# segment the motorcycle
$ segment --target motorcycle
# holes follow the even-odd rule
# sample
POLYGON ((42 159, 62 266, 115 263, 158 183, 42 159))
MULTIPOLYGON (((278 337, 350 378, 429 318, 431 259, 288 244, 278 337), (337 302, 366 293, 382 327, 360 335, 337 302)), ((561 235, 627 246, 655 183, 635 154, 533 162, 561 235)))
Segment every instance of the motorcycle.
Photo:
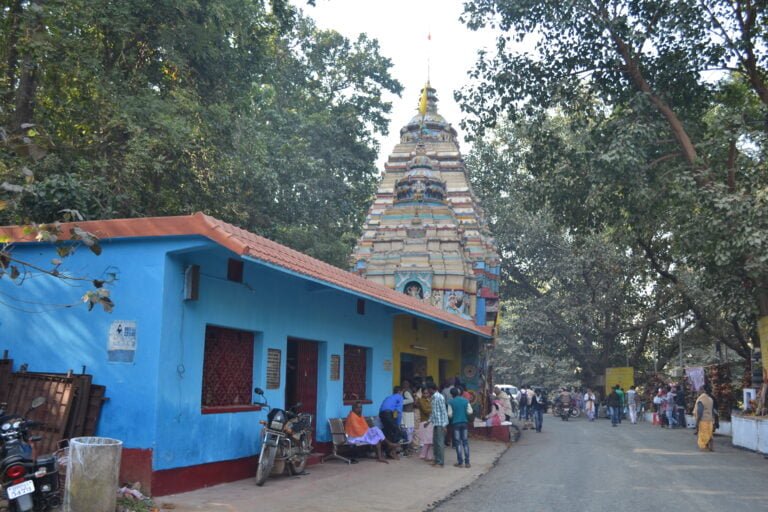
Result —
POLYGON ((553 413, 555 416, 559 416, 563 421, 568 421, 569 417, 578 417, 579 413, 578 409, 570 405, 565 406, 559 402, 554 406, 553 413))
POLYGON ((6 414, 6 404, 0 404, 0 481, 3 491, 3 496, 8 502, 8 509, 12 512, 45 511, 61 505, 59 489, 58 466, 54 455, 44 455, 33 459, 31 443, 41 440, 42 436, 29 436, 29 429, 39 426, 38 422, 23 419, 32 411, 45 403, 45 398, 39 397, 34 399, 29 410, 22 416, 15 414, 6 414))
POLYGON ((264 425, 261 436, 262 444, 256 476, 256 485, 262 486, 270 475, 281 475, 287 472, 291 475, 297 475, 303 473, 309 456, 312 451, 311 438, 312 414, 297 412, 302 404, 299 402, 287 410, 276 408, 271 408, 268 404, 263 391, 259 388, 255 388, 255 393, 261 397, 262 401, 256 403, 268 409, 267 421, 261 420, 260 424, 264 425))

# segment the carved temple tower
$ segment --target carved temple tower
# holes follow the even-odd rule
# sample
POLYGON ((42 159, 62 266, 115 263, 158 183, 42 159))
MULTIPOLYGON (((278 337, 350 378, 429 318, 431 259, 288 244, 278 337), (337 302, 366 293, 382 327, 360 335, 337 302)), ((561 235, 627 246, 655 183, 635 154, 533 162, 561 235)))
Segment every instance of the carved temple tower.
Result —
MULTIPOLYGON (((494 241, 488 232, 482 209, 472 191, 457 139, 457 131, 438 113, 436 91, 428 83, 422 90, 418 113, 400 131, 400 141, 389 156, 374 202, 368 214, 362 235, 352 255, 354 271, 365 277, 401 292, 416 296, 436 307, 472 320, 478 325, 492 326, 496 320, 498 308, 499 258, 494 241)), ((460 373, 465 366, 457 365, 460 373)))

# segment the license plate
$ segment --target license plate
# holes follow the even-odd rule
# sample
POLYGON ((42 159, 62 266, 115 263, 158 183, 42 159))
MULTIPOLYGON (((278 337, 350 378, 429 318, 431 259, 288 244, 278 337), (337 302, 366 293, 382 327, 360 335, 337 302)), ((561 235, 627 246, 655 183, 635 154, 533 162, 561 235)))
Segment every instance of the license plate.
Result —
POLYGON ((35 488, 32 480, 28 480, 24 482, 7 488, 8 499, 11 500, 34 492, 35 488))

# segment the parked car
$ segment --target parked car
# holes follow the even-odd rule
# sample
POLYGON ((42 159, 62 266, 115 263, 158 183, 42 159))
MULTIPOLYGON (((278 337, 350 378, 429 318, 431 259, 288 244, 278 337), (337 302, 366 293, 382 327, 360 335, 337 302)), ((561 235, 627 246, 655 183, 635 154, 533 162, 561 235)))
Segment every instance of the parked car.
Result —
POLYGON ((520 392, 517 386, 506 384, 498 384, 497 386, 510 396, 519 402, 519 398, 520 392))

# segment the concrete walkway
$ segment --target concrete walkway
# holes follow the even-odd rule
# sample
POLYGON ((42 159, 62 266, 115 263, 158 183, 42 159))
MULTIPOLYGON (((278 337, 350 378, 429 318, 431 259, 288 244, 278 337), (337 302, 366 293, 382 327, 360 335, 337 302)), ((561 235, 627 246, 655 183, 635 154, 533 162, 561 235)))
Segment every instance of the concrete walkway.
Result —
POLYGON ((295 477, 270 477, 262 487, 255 486, 254 478, 185 493, 155 498, 155 503, 161 510, 223 512, 252 512, 258 509, 274 512, 303 510, 343 512, 408 510, 421 511, 444 499, 457 490, 467 486, 481 475, 487 473, 508 447, 503 443, 471 439, 470 444, 472 468, 453 468, 457 456, 452 448, 446 448, 446 466, 435 469, 416 455, 384 464, 372 459, 360 458, 358 464, 349 465, 341 461, 334 460, 307 467, 307 475, 295 477))

